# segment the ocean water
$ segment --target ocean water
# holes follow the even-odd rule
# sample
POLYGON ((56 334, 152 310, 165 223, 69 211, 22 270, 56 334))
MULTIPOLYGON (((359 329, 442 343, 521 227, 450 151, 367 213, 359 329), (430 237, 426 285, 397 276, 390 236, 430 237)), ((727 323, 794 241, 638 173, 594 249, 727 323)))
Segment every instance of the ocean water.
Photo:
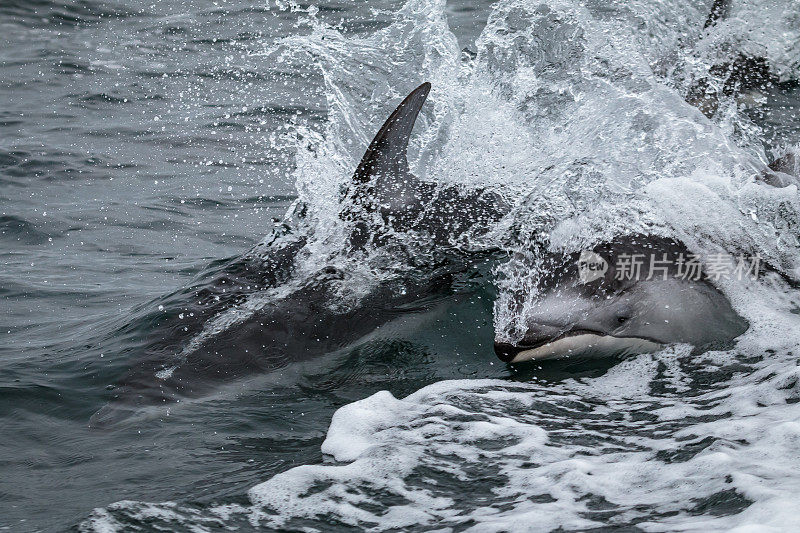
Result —
POLYGON ((1 531, 450 530, 792 531, 800 528, 796 499, 800 488, 800 291, 800 201, 796 187, 771 188, 755 179, 770 160, 800 146, 800 2, 733 1, 723 21, 703 29, 712 2, 437 1, 293 3, 196 0, 177 2, 11 0, 0 3, 0 303, 0 527, 1 531), (332 266, 342 273, 339 306, 357 308, 376 283, 414 275, 431 249, 415 232, 395 236, 397 245, 354 258, 343 251, 350 228, 341 217, 340 193, 377 128, 403 95, 425 80, 434 85, 411 142, 412 170, 426 181, 495 190, 512 208, 485 233, 456 236, 465 253, 489 257, 444 294, 414 302, 384 329, 312 359, 283 361, 275 370, 231 381, 196 399, 147 409, 111 427, 90 427, 89 419, 113 398, 119 380, 166 330, 179 349, 237 326, 235 317, 279 297, 281 289, 332 266), (751 326, 731 350, 696 353, 686 345, 621 360, 563 361, 511 366, 500 363, 492 351, 494 337, 513 331, 521 317, 516 297, 528 289, 534 268, 529 251, 546 236, 552 246, 577 250, 617 234, 642 231, 678 237, 696 252, 727 250, 761 254, 772 268, 759 281, 720 281, 720 287, 751 326), (302 256, 270 290, 214 286, 214 280, 265 249, 284 230, 308 239, 302 256), (767 87, 727 95, 713 68, 741 54, 765 58, 777 79, 767 87), (706 80, 714 113, 709 118, 685 101, 700 80, 706 80), (203 290, 222 302, 195 316, 185 311, 203 290))

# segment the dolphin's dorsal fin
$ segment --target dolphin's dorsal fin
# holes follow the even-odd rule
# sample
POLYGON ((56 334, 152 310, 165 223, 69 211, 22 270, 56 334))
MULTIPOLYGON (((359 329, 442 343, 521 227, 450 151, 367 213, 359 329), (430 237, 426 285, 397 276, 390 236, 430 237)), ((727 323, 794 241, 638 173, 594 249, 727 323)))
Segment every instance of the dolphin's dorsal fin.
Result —
POLYGON ((368 183, 375 174, 392 175, 403 175, 408 173, 408 163, 406 153, 411 133, 418 115, 429 93, 431 87, 430 83, 426 82, 419 86, 400 103, 381 128, 371 143, 356 170, 353 177, 353 182, 359 184, 368 183))

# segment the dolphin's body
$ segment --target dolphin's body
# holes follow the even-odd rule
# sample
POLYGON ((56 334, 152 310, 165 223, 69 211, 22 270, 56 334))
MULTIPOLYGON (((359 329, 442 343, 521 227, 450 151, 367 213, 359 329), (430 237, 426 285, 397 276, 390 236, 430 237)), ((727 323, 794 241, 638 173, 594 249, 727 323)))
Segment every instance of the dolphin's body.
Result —
MULTIPOLYGON (((349 347, 381 326, 449 295, 455 269, 441 269, 422 278, 383 283, 359 301, 359 306, 346 310, 337 310, 332 307, 339 296, 335 288, 341 281, 341 272, 331 268, 322 271, 285 296, 269 298, 256 310, 208 335, 200 322, 205 318, 211 323, 221 314, 230 313, 236 308, 236 299, 215 307, 219 312, 215 315, 204 311, 202 305, 193 303, 183 307, 180 320, 174 317, 155 331, 158 337, 147 349, 147 353, 126 374, 115 389, 113 399, 90 419, 90 425, 97 427, 107 426, 133 415, 143 407, 171 403, 207 395, 224 384, 244 378, 277 370, 291 363, 306 360, 349 347), (191 313, 196 326, 192 336, 181 336, 181 327, 191 313)), ((243 279, 233 283, 248 283, 243 279)))
POLYGON ((542 262, 537 282, 537 298, 516 310, 525 318, 514 338, 502 337, 495 343, 495 351, 501 360, 508 362, 590 355, 608 355, 650 352, 669 344, 686 343, 700 349, 725 346, 747 329, 748 325, 733 309, 725 296, 710 282, 699 261, 680 243, 672 239, 647 235, 623 236, 580 254, 548 253, 542 262))
POLYGON ((293 263, 306 244, 305 237, 290 235, 278 237, 257 254, 251 254, 230 264, 211 281, 192 291, 166 319, 150 317, 147 322, 157 322, 145 354, 119 381, 112 400, 89 420, 92 426, 105 426, 130 416, 141 408, 205 395, 218 386, 250 375, 272 371, 293 362, 336 351, 350 345, 406 312, 418 302, 450 293, 452 277, 470 267, 476 257, 466 257, 449 246, 449 238, 488 224, 502 215, 503 204, 499 197, 483 190, 465 192, 457 187, 441 187, 422 181, 409 171, 406 152, 413 126, 431 87, 427 82, 413 91, 393 112, 369 146, 344 196, 342 217, 354 227, 350 241, 354 252, 368 244, 378 247, 391 239, 392 232, 413 231, 437 245, 436 264, 421 272, 409 274, 405 279, 382 282, 360 301, 356 309, 342 310, 337 289, 344 276, 333 267, 324 268, 305 279, 295 279, 293 263), (224 316, 251 301, 257 290, 286 289, 281 296, 266 296, 256 309, 242 309, 246 317, 224 324, 224 316))

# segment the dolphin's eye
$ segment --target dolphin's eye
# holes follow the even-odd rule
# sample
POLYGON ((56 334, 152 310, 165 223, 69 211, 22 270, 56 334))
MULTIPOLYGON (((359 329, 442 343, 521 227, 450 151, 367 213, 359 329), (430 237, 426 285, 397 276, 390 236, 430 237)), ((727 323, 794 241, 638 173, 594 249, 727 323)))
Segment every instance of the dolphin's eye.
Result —
POLYGON ((617 318, 617 320, 619 324, 624 324, 629 318, 628 316, 620 315, 617 318))

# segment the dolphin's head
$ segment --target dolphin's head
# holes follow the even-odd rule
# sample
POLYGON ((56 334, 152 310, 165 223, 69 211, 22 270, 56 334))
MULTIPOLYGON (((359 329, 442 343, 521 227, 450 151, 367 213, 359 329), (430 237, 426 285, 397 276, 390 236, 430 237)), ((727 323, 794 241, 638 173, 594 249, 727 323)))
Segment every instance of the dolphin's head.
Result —
POLYGON ((525 360, 595 355, 616 355, 654 351, 667 344, 684 343, 700 348, 725 345, 746 330, 749 325, 733 309, 724 295, 707 280, 699 264, 682 244, 670 239, 650 236, 633 236, 578 254, 551 254, 546 257, 536 283, 537 295, 515 310, 522 315, 514 335, 499 334, 495 346, 496 353, 504 362, 520 362, 525 360))

